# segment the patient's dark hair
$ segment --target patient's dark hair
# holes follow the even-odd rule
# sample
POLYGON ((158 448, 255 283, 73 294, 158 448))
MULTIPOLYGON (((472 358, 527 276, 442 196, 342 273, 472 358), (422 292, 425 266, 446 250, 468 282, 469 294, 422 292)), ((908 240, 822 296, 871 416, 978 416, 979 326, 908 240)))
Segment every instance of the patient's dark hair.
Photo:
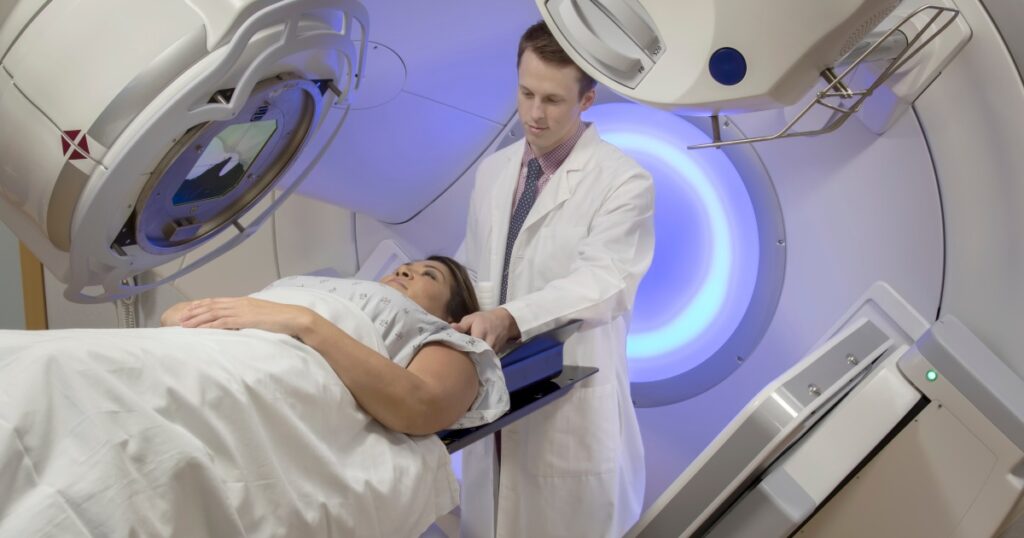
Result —
POLYGON ((479 303, 468 272, 464 266, 455 260, 446 256, 434 255, 427 259, 443 264, 454 277, 450 285, 450 298, 445 308, 445 312, 452 320, 459 321, 465 316, 480 310, 479 303))

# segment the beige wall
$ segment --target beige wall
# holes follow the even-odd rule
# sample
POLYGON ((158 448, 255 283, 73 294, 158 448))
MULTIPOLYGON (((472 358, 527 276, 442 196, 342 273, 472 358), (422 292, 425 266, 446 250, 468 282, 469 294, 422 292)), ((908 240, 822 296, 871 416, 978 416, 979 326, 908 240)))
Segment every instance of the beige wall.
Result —
POLYGON ((0 329, 25 329, 25 320, 19 242, 10 230, 4 225, 0 223, 0 329))

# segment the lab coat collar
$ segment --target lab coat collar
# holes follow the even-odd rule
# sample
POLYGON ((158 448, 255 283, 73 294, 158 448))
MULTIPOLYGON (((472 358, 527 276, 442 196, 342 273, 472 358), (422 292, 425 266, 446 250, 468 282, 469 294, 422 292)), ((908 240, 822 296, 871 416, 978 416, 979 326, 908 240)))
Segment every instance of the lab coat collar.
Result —
MULTIPOLYGON (((560 205, 572 195, 583 176, 581 170, 590 157, 600 140, 596 126, 589 125, 565 161, 551 178, 548 184, 540 194, 524 222, 522 230, 528 229, 548 213, 560 205)), ((513 196, 515 186, 513 182, 513 196)), ((511 195, 508 202, 511 203, 511 195)))

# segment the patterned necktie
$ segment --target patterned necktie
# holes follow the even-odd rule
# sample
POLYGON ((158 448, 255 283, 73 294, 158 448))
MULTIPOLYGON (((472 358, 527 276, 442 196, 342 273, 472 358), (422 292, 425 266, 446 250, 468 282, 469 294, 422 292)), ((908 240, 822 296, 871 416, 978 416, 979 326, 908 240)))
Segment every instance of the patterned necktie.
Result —
POLYGON ((526 179, 524 190, 513 212, 508 232, 500 292, 500 305, 506 302, 510 261, 514 244, 529 212, 536 199, 538 182, 542 175, 543 171, 538 160, 534 158, 528 161, 526 179))

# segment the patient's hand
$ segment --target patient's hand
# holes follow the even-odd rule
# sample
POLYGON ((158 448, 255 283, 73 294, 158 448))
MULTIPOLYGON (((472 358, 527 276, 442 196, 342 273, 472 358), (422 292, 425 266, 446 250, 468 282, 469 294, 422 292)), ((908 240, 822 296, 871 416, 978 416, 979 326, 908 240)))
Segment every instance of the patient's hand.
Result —
POLYGON ((452 327, 456 330, 484 340, 493 350, 498 351, 510 341, 519 337, 520 333, 518 326, 514 318, 506 309, 499 307, 490 310, 472 313, 464 317, 458 322, 452 323, 452 327))
POLYGON ((161 316, 160 321, 161 326, 167 327, 168 326, 176 326, 180 325, 180 317, 192 303, 192 301, 183 301, 185 302, 180 302, 167 309, 161 316))
POLYGON ((181 326, 191 328, 209 328, 232 329, 255 328, 297 337, 310 327, 318 315, 308 308, 262 300, 249 297, 203 299, 189 303, 179 318, 181 326))

